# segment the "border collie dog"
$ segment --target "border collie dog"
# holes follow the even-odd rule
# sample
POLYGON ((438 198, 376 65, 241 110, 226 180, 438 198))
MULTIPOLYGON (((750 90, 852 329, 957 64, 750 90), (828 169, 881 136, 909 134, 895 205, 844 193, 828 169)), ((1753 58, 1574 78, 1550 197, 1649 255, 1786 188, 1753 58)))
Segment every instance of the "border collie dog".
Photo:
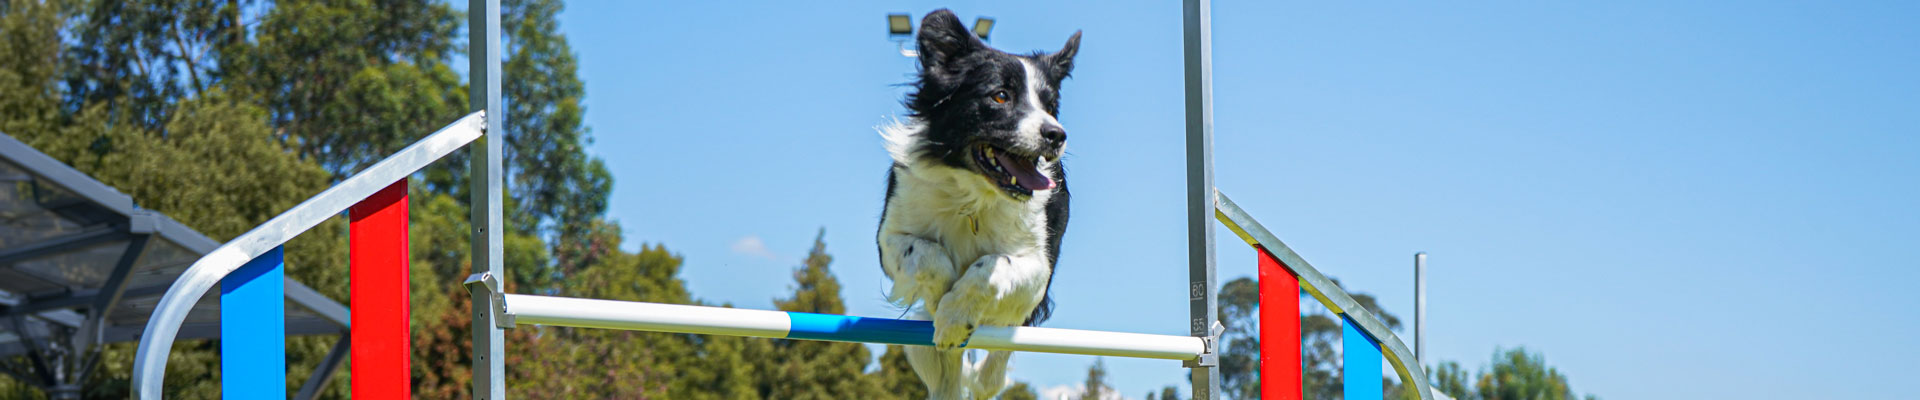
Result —
POLYGON ((1072 68, 1080 36, 1077 31, 1058 52, 1014 55, 991 48, 971 33, 951 11, 942 9, 925 16, 917 38, 920 70, 906 104, 910 118, 879 128, 892 158, 884 208, 877 234, 881 264, 892 285, 888 299, 934 325, 934 347, 907 346, 910 363, 934 399, 991 398, 1004 389, 1010 351, 992 351, 976 362, 965 360, 963 345, 978 326, 1038 325, 1051 315, 1051 300, 1047 295, 1068 217, 1068 191, 1061 161, 1067 133, 1057 120, 1059 87, 1072 68))

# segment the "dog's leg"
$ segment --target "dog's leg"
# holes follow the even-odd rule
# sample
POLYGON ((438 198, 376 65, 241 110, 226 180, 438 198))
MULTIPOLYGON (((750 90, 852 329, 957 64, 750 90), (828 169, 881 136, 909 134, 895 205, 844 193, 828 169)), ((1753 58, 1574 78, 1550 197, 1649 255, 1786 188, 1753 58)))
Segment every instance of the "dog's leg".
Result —
POLYGON ((987 400, 999 395, 1007 383, 1006 371, 1012 352, 999 350, 988 351, 986 358, 968 366, 968 382, 971 386, 971 398, 977 400, 987 400))
POLYGON ((884 270, 892 281, 892 288, 888 295, 889 302, 907 309, 920 300, 925 300, 927 311, 932 312, 953 283, 955 276, 953 262, 944 247, 938 243, 910 235, 889 233, 880 242, 884 270))
MULTIPOLYGON (((927 387, 930 400, 962 400, 962 394, 969 384, 963 381, 964 349, 940 349, 924 346, 904 346, 908 360, 914 371, 927 387)), ((924 320, 930 318, 925 310, 916 312, 915 318, 924 320)))
POLYGON ((1019 324, 1041 300, 1050 277, 1048 261, 1045 256, 1036 254, 1008 255, 989 255, 981 257, 967 268, 965 273, 939 302, 941 307, 932 311, 934 328, 934 343, 937 348, 949 349, 959 347, 982 322, 1007 325, 1019 324))
POLYGON ((915 372, 927 387, 930 400, 964 400, 963 394, 969 383, 963 381, 961 370, 964 366, 963 349, 939 349, 923 346, 905 346, 907 356, 910 364, 915 372))

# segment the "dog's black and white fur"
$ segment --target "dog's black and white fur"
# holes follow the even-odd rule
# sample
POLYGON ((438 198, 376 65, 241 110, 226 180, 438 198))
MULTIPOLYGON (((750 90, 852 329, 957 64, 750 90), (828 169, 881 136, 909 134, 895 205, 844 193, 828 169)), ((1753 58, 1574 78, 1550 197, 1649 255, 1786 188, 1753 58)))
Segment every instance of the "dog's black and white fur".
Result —
POLYGON ((935 399, 990 399, 1004 388, 1010 352, 993 350, 976 363, 963 360, 964 350, 959 348, 978 326, 1037 325, 1051 314, 1050 284, 1068 217, 1068 191, 1061 161, 1067 133, 1057 120, 1059 88, 1071 71, 1080 36, 1077 31, 1058 52, 1013 55, 989 47, 966 29, 951 11, 939 10, 925 16, 917 39, 921 71, 906 105, 911 111, 909 119, 880 128, 893 162, 889 173, 885 206, 877 236, 882 267, 892 282, 889 300, 934 323, 934 347, 908 346, 906 356, 935 399))

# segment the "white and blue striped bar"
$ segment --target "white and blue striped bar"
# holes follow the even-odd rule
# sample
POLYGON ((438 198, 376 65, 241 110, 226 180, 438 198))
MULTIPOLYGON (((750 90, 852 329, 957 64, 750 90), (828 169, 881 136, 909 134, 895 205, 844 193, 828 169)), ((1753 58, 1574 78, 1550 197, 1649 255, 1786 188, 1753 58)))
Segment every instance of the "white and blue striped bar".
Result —
MULTIPOLYGON (((933 326, 927 321, 903 320, 806 313, 528 295, 504 294, 505 311, 515 323, 559 326, 682 333, 929 346, 932 342, 933 326)), ((1030 327, 983 327, 978 328, 963 347, 973 349, 1004 350, 1178 360, 1195 360, 1205 350, 1202 339, 1195 337, 1030 327)))

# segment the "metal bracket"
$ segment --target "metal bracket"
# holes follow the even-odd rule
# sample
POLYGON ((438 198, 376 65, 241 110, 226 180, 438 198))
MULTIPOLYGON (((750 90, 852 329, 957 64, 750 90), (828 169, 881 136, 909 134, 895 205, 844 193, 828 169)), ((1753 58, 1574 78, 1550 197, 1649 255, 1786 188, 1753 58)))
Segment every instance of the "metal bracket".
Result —
MULTIPOLYGON (((496 326, 501 329, 511 329, 517 327, 512 315, 506 312, 505 307, 504 294, 500 289, 501 285, 498 278, 487 272, 471 274, 463 283, 476 300, 481 294, 475 291, 483 287, 485 288, 488 301, 486 306, 490 306, 496 326)), ((476 306, 484 306, 477 303, 476 306)))
POLYGON ((132 212, 129 216, 129 225, 128 232, 134 234, 151 234, 158 231, 159 221, 159 216, 149 211, 140 210, 132 212))
POLYGON ((1189 368, 1216 367, 1219 366, 1219 353, 1221 341, 1220 339, 1227 329, 1219 321, 1215 321, 1210 330, 1208 336, 1202 338, 1205 352, 1196 359, 1184 361, 1182 366, 1189 368))

